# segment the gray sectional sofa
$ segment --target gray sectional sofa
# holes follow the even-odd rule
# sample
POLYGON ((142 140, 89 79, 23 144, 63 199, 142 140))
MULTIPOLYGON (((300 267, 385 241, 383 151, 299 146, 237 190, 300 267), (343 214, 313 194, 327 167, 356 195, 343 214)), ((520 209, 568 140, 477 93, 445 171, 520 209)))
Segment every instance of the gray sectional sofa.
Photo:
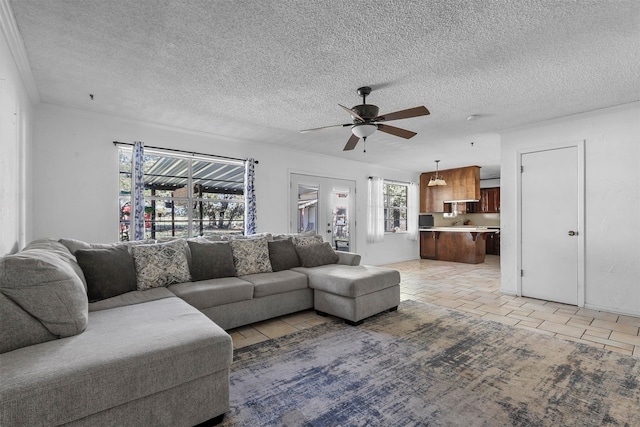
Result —
POLYGON ((133 242, 118 244, 91 244, 75 240, 42 239, 31 243, 22 252, 0 258, 0 426, 73 425, 189 426, 220 421, 229 407, 229 369, 232 362, 232 342, 225 330, 313 307, 323 314, 332 314, 356 325, 368 316, 398 307, 400 275, 396 270, 359 265, 360 255, 336 251, 316 236, 272 236, 268 234, 227 241, 209 238, 181 239, 164 242, 133 242))

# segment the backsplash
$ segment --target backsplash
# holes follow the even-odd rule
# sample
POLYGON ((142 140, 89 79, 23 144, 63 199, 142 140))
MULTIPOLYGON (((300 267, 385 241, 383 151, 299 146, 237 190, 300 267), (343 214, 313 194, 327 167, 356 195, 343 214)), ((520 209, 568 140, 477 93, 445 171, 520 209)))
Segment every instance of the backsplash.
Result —
POLYGON ((482 213, 460 214, 452 218, 445 218, 443 213, 433 213, 434 219, 434 226, 438 227, 455 225, 463 225, 467 220, 472 221, 470 225, 489 226, 500 226, 500 213, 482 213))

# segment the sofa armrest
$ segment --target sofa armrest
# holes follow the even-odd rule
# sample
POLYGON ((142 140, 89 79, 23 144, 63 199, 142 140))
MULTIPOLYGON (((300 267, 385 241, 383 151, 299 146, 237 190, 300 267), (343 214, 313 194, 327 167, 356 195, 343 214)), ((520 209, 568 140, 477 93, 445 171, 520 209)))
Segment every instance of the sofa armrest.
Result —
POLYGON ((361 256, 357 253, 341 251, 335 251, 339 257, 338 264, 348 265, 353 266, 358 266, 361 260, 361 256))

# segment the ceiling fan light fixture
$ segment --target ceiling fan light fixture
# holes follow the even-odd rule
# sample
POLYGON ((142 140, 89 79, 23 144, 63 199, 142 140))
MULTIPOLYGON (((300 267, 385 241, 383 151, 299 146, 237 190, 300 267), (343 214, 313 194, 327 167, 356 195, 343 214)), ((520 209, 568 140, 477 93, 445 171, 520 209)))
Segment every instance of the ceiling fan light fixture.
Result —
POLYGON ((371 135, 377 130, 377 126, 373 124, 370 124, 364 123, 362 124, 357 124, 353 126, 352 127, 352 133, 358 137, 361 138, 365 138, 371 135))

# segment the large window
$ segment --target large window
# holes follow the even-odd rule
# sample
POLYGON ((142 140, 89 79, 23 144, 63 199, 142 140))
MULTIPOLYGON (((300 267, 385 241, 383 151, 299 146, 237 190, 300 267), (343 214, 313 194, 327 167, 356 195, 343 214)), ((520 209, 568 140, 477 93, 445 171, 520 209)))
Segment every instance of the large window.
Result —
MULTIPOLYGON (((186 237, 221 234, 242 234, 244 227, 244 164, 240 161, 230 161, 214 158, 175 155, 162 152, 145 149, 144 168, 145 238, 154 239, 165 237, 186 237)), ((134 238, 130 225, 132 205, 131 191, 132 185, 132 148, 119 145, 119 240, 124 241, 134 238)))
POLYGON ((383 186, 384 220, 384 232, 407 232, 407 211, 408 189, 408 184, 389 181, 384 181, 383 186))

